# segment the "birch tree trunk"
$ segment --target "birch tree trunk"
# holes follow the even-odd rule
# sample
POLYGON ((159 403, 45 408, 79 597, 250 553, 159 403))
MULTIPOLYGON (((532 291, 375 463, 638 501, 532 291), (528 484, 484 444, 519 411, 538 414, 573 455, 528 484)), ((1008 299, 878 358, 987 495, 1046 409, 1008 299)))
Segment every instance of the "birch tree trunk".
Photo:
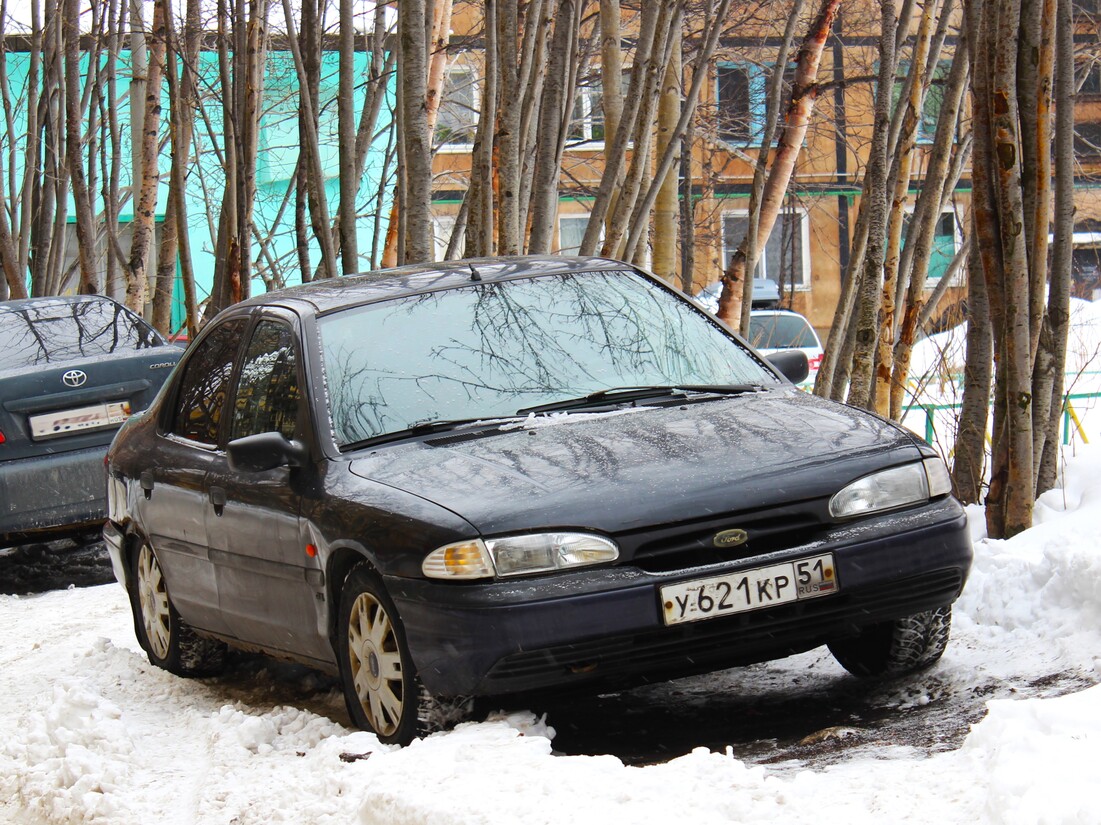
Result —
POLYGON ((888 135, 890 119, 890 106, 897 60, 895 45, 898 27, 895 0, 881 0, 880 68, 877 81, 874 126, 866 170, 865 199, 861 206, 862 214, 866 208, 868 238, 862 264, 860 290, 856 306, 855 342, 848 398, 849 405, 870 409, 873 404, 873 362, 879 329, 878 318, 880 287, 884 261, 887 221, 888 135))
MULTIPOLYGON (((590 217, 579 250, 581 255, 591 255, 596 252, 603 233, 606 217, 612 213, 613 196, 618 193, 620 176, 626 166, 627 148, 634 130, 642 99, 645 82, 645 71, 654 43, 661 11, 664 7, 663 3, 643 3, 634 61, 626 100, 611 148, 605 140, 605 163, 599 187, 591 208, 590 217)), ((607 228, 614 231, 615 223, 613 219, 607 228)), ((617 202, 615 209, 619 211, 617 202)))
POLYGON ((939 4, 933 0, 925 0, 911 59, 906 101, 900 138, 894 158, 895 185, 888 217, 876 355, 874 396, 876 411, 882 416, 889 417, 891 408, 896 294, 898 284, 903 224, 918 130, 924 104, 924 74, 933 32, 933 20, 939 4))
POLYGON ((484 80, 481 106, 477 131, 472 153, 471 183, 466 197, 470 204, 466 235, 466 249, 468 255, 477 257, 491 255, 494 250, 494 206, 492 186, 494 140, 498 92, 497 0, 484 0, 485 16, 483 28, 485 39, 484 80))
POLYGON ((660 160, 668 150, 672 153, 668 171, 660 179, 660 185, 655 201, 652 271, 668 283, 673 284, 676 276, 676 256, 678 221, 679 159, 681 140, 677 132, 682 96, 682 66, 681 62, 682 40, 678 30, 674 38, 671 60, 665 71, 659 107, 656 151, 660 160))
POLYGON ((398 22, 401 54, 400 63, 402 72, 401 119, 405 166, 405 186, 402 207, 405 228, 403 261, 407 263, 433 260, 433 237, 430 208, 431 198, 431 138, 428 127, 427 108, 427 73, 428 69, 426 8, 424 0, 403 0, 398 7, 398 22))
MULTIPOLYGON (((314 236, 321 246, 321 270, 324 278, 337 277, 336 254, 330 229, 330 221, 318 140, 316 104, 314 92, 315 80, 308 75, 303 55, 295 29, 293 11, 289 0, 282 0, 289 44, 298 78, 299 92, 300 118, 307 126, 299 131, 303 138, 301 156, 304 170, 314 236)), ((319 48, 319 43, 310 38, 310 49, 319 48)), ((354 228, 354 212, 353 208, 353 232, 354 228)))
POLYGON ((527 252, 534 254, 550 253, 554 232, 558 201, 558 188, 564 144, 564 132, 560 127, 564 119, 569 117, 567 101, 572 100, 572 87, 567 97, 570 74, 570 58, 578 35, 577 24, 578 3, 574 0, 560 0, 556 11, 553 35, 546 71, 546 79, 541 102, 531 196, 531 225, 527 252))
POLYGON ((354 14, 353 0, 339 0, 339 50, 338 139, 340 191, 337 223, 339 227, 341 268, 344 276, 359 272, 357 222, 357 199, 360 179, 356 174, 357 165, 355 161, 356 144, 354 51, 355 45, 354 14))
MULTIPOLYGON (((1035 486, 1032 428, 1032 365, 1028 236, 1025 229, 1021 127, 1018 93, 1018 49, 1022 10, 1018 0, 1000 0, 979 6, 972 2, 968 9, 969 30, 975 32, 974 43, 997 42, 1001 47, 991 51, 973 46, 973 89, 975 134, 973 172, 976 226, 991 309, 995 352, 995 398, 991 476, 986 502, 988 534, 996 538, 1010 537, 1030 526, 1035 486)), ((1033 249, 1032 258, 1042 251, 1033 249)))
MULTIPOLYGON (((934 146, 920 195, 912 217, 906 258, 910 263, 907 291, 898 336, 891 359, 893 372, 889 390, 889 416, 894 420, 901 419, 905 388, 918 327, 918 321, 923 309, 929 259, 935 238, 935 230, 946 202, 946 194, 954 190, 956 181, 950 178, 953 137, 958 125, 963 96, 968 81, 970 63, 965 41, 961 39, 945 88, 934 141, 934 146)), ((951 280, 946 272, 941 279, 946 286, 951 280)))
POLYGON ((149 57, 141 143, 141 158, 142 178, 135 204, 126 295, 126 305, 136 313, 143 315, 149 279, 149 264, 155 226, 157 192, 159 184, 159 136, 161 120, 161 93, 164 71, 166 28, 166 0, 157 0, 154 4, 152 29, 149 44, 149 57))
POLYGON ((954 459, 952 468, 953 490, 957 498, 965 504, 978 503, 982 498, 986 461, 986 440, 991 392, 993 345, 990 311, 980 249, 977 244, 972 244, 969 259, 968 294, 968 320, 963 397, 953 452, 954 459))
MULTIPOLYGON (((825 43, 840 5, 840 0, 823 0, 819 13, 809 29, 798 54, 791 100, 777 150, 763 188, 755 248, 763 249, 779 216, 789 183, 806 134, 817 93, 817 73, 825 43)), ((724 274, 717 315, 729 325, 736 328, 741 326, 744 283, 749 273, 746 267, 746 243, 742 242, 733 256, 724 274)))
POLYGON ((1054 237, 1047 310, 1045 322, 1049 335, 1041 338, 1042 346, 1046 344, 1050 356, 1052 377, 1050 391, 1045 394, 1043 386, 1034 390, 1034 396, 1047 403, 1048 419, 1039 423, 1045 435, 1039 454, 1036 489, 1037 496, 1056 486, 1059 424, 1064 411, 1065 376, 1067 341, 1070 323, 1070 297, 1074 208, 1074 97, 1075 93, 1072 9, 1070 0, 1057 0, 1054 14, 1056 26, 1053 100, 1055 113, 1054 144, 1054 237))
MULTIPOLYGON (((602 102, 605 134, 604 139, 606 147, 615 146, 623 111, 623 94, 622 87, 623 61, 621 39, 621 10, 619 0, 600 0, 599 8, 601 37, 601 68, 602 102)), ((609 232, 613 213, 615 208, 614 193, 606 217, 605 233, 609 232)))
POLYGON ((500 0, 498 7, 497 32, 499 93, 494 140, 496 159, 497 201, 497 252, 501 255, 517 255, 520 251, 520 229, 519 214, 521 111, 518 102, 521 90, 520 79, 520 67, 517 61, 520 33, 519 0, 500 0))
POLYGON ((66 151, 75 208, 77 242, 80 273, 79 292, 83 294, 96 294, 100 288, 95 256, 97 234, 93 222, 92 205, 84 170, 82 125, 85 121, 81 99, 79 0, 64 0, 62 28, 65 46, 65 78, 66 151))

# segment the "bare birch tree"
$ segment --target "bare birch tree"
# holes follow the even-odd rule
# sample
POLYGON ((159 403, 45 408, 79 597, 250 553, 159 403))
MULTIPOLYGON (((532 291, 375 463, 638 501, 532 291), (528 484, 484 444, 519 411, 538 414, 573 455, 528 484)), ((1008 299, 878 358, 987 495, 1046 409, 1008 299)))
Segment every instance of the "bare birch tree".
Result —
MULTIPOLYGON (((756 227, 755 250, 763 249, 780 213, 786 191, 804 140, 817 94, 817 72, 826 41, 840 6, 840 0, 823 0, 818 15, 810 27, 798 54, 791 100, 777 150, 761 193, 761 204, 756 227)), ((742 327, 745 283, 752 270, 747 267, 748 240, 743 240, 732 257, 723 277, 723 287, 717 315, 734 328, 742 327)))

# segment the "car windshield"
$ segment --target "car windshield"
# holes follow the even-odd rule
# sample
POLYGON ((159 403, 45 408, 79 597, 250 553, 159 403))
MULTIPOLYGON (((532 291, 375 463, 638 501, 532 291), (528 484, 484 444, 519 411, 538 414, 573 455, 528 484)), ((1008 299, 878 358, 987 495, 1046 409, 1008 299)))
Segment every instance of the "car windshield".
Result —
POLYGON ((751 315, 749 341, 758 349, 773 349, 815 347, 820 346, 809 324, 802 316, 791 314, 771 314, 751 315))
POLYGON ((323 317, 319 323, 336 441, 343 446, 436 420, 486 419, 516 415, 517 410, 618 387, 751 384, 774 386, 780 381, 703 313, 659 286, 625 271, 560 275, 467 286, 343 310, 323 317))
POLYGON ((0 309, 0 369, 17 369, 41 364, 107 355, 115 352, 159 346, 164 342, 149 325, 120 305, 110 301, 93 299, 77 301, 39 301, 15 302, 0 309))

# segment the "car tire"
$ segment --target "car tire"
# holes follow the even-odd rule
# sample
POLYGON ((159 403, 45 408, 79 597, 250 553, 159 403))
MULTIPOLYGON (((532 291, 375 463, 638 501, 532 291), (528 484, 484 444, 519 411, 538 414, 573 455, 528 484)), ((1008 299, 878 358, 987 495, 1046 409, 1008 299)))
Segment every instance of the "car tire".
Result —
POLYGON ((138 640, 152 664, 180 676, 191 677, 216 675, 224 669, 226 648, 223 643, 200 636, 182 620, 170 598, 164 576, 155 553, 149 542, 142 542, 131 561, 130 598, 138 640))
POLYGON ((348 711, 354 723, 362 729, 374 732, 382 743, 404 745, 434 727, 431 717, 433 700, 421 685, 405 639, 404 628, 393 602, 378 576, 365 564, 359 564, 350 571, 341 593, 338 632, 338 654, 342 686, 348 711))
POLYGON ((834 641, 828 645, 830 652, 841 665, 852 674, 863 677, 900 676, 916 672, 932 666, 940 659, 946 648, 950 634, 952 610, 950 605, 893 621, 877 624, 864 629, 859 634, 834 641))

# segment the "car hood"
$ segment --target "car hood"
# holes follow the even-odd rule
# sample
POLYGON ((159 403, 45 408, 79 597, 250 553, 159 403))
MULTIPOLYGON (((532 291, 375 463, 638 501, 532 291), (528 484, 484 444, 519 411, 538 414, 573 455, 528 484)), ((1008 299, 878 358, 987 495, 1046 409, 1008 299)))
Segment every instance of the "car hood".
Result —
POLYGON ((433 501, 459 514, 485 535, 543 528, 584 528, 611 533, 829 496, 851 481, 877 469, 921 458, 915 440, 899 428, 872 415, 789 388, 667 407, 643 407, 598 414, 575 413, 536 417, 495 428, 450 432, 423 440, 378 446, 351 461, 351 472, 433 501))

